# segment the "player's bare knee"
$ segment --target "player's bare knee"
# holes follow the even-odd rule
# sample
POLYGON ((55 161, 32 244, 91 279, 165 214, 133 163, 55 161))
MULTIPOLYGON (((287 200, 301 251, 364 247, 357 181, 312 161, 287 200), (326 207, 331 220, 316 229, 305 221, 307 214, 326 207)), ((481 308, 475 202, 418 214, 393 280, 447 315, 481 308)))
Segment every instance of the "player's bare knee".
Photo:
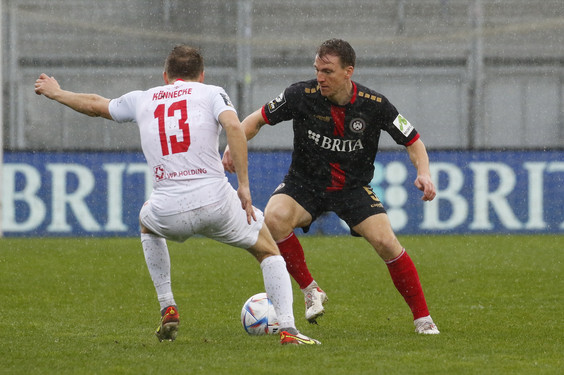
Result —
POLYGON ((279 250, 270 233, 267 228, 263 226, 260 231, 258 236, 257 241, 253 246, 247 249, 260 263, 266 258, 270 256, 276 255, 280 255, 279 250))
POLYGON ((289 211, 280 206, 272 207, 267 206, 264 212, 265 218, 265 222, 268 224, 278 225, 285 222, 289 221, 291 217, 289 211))
POLYGON ((258 246, 256 245, 248 249, 249 253, 255 257, 260 264, 263 260, 271 256, 278 255, 279 255, 279 252, 277 248, 278 247, 266 246, 262 244, 258 246))
POLYGON ((267 215, 265 212, 265 223, 275 240, 279 239, 279 237, 287 235, 294 229, 292 222, 291 217, 279 211, 270 211, 267 215))
POLYGON ((389 236, 385 237, 379 237, 367 239, 372 246, 380 257, 385 260, 390 259, 395 257, 401 253, 402 248, 399 242, 395 236, 389 236))

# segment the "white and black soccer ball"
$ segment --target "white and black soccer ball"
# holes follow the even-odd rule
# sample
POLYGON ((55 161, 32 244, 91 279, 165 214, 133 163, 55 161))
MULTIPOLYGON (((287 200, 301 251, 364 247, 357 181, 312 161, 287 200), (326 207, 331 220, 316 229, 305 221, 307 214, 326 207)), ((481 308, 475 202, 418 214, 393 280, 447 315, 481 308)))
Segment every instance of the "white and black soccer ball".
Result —
POLYGON ((279 326, 278 320, 272 303, 267 297, 266 293, 259 293, 252 296, 245 302, 241 311, 241 322, 246 332, 250 335, 260 335, 275 334, 278 332, 279 326))

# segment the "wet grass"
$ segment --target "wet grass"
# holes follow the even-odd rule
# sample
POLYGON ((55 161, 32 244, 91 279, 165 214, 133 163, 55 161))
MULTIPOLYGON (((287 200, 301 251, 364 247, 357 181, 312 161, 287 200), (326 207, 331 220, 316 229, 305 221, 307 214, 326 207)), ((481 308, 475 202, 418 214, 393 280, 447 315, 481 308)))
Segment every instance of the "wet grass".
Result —
POLYGON ((302 237, 311 271, 330 297, 326 313, 317 326, 305 323, 302 295, 296 287, 294 309, 299 329, 324 343, 318 347, 281 347, 276 337, 249 337, 238 322, 241 306, 249 296, 263 290, 260 270, 253 258, 244 251, 199 238, 170 246, 173 269, 173 285, 182 320, 178 340, 160 343, 153 335, 159 319, 155 293, 146 268, 138 239, 0 239, 0 374, 147 374, 151 373, 268 374, 308 373, 320 374, 557 374, 562 370, 564 311, 564 236, 405 236, 400 239, 417 265, 431 311, 442 335, 425 337, 414 334, 409 310, 393 287, 385 266, 363 240, 349 237, 302 237))

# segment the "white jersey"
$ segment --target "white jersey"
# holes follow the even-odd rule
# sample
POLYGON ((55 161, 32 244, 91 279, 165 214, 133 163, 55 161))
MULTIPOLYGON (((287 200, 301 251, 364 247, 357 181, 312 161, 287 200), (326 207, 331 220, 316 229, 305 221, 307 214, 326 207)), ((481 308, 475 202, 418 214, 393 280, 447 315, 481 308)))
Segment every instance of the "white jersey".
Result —
POLYGON ((219 153, 219 135, 222 129, 217 119, 222 112, 228 110, 235 111, 228 96, 221 87, 203 84, 198 82, 186 82, 179 80, 173 84, 156 87, 146 91, 133 91, 110 101, 109 110, 112 117, 116 122, 135 122, 139 125, 142 149, 153 176, 153 191, 151 199, 156 208, 164 215, 182 212, 213 203, 221 199, 227 189, 231 187, 226 178, 219 153))

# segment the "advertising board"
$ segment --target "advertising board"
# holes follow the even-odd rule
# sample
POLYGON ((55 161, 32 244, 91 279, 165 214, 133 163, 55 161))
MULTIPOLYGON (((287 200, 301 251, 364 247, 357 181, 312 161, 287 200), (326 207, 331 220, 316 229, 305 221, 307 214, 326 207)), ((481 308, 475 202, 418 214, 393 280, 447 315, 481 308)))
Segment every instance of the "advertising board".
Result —
MULTIPOLYGON (((404 151, 385 151, 378 154, 371 186, 384 204, 395 231, 399 234, 543 233, 564 233, 564 151, 435 151, 430 153, 432 175, 437 187, 437 196, 433 202, 421 202, 421 193, 414 187, 415 171, 404 151)), ((137 236, 139 231, 138 218, 139 209, 151 193, 152 177, 141 152, 79 152, 73 153, 5 152, 3 171, 3 230, 5 236, 21 237, 36 236, 137 236)), ((283 179, 291 160, 291 152, 249 152, 249 171, 254 205, 263 210, 271 193, 283 179)), ((308 234, 340 235, 349 233, 348 227, 331 212, 317 219, 308 234)), ((235 175, 228 175, 230 182, 236 184, 235 175)))

